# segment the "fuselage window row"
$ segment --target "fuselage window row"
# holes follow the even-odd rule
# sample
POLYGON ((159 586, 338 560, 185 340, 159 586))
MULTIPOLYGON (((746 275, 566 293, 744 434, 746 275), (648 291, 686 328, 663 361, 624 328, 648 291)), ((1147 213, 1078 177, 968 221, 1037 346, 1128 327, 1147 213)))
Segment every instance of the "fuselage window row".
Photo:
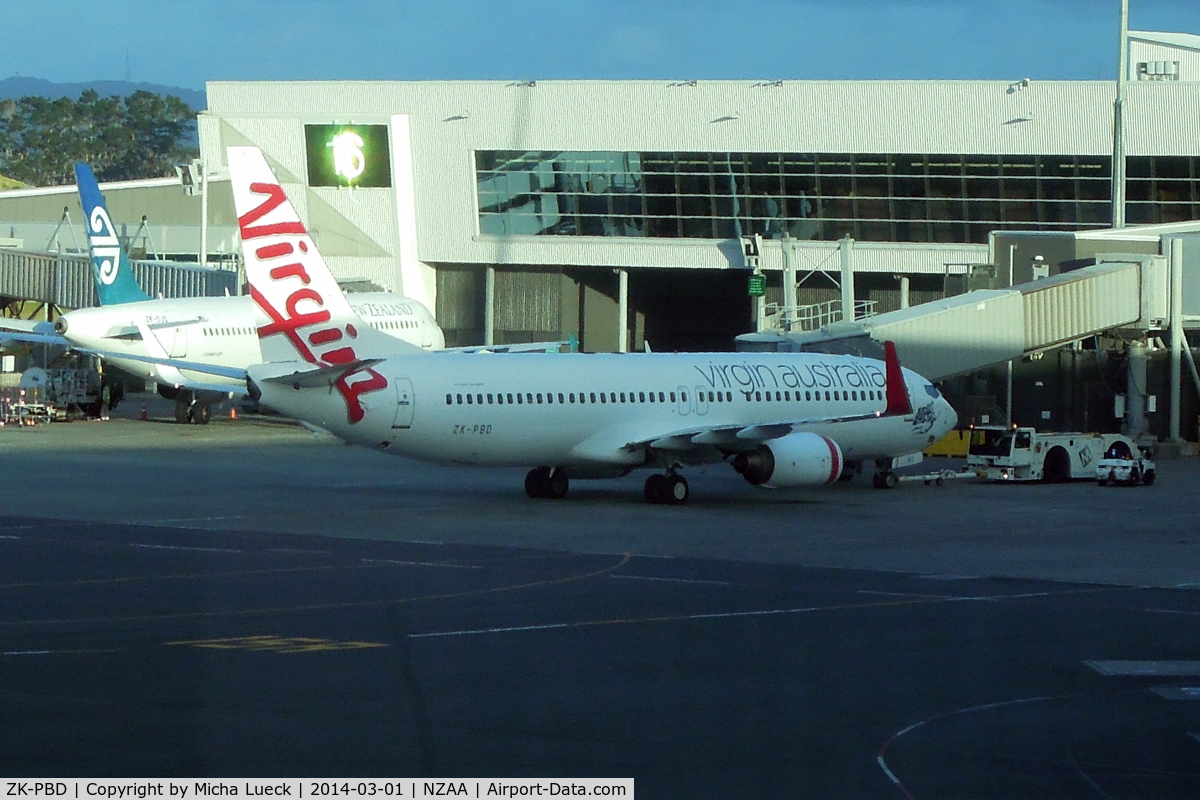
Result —
MULTIPOLYGON (((446 394, 446 404, 497 405, 529 404, 608 404, 689 402, 688 392, 652 392, 628 392, 530 393, 446 394)), ((756 402, 793 402, 847 401, 854 402, 883 400, 883 392, 878 390, 835 390, 795 392, 787 391, 759 391, 754 392, 752 399, 756 402)), ((721 403, 734 401, 734 393, 730 391, 700 391, 697 399, 701 402, 721 403)))

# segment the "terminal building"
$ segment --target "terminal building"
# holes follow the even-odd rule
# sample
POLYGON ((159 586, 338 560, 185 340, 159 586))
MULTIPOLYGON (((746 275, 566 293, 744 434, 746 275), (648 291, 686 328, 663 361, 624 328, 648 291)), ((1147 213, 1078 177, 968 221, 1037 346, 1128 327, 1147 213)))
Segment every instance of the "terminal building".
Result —
MULTIPOLYGON (((183 178, 204 187, 187 196, 171 178, 105 187, 113 217, 140 251, 215 264, 237 262, 237 234, 225 169, 225 147, 248 144, 262 148, 338 278, 403 293, 431 307, 451 344, 500 344, 577 336, 587 351, 731 349, 736 335, 778 327, 785 307, 844 303, 842 273, 848 265, 860 313, 887 312, 943 298, 966 288, 981 265, 1017 280, 1041 247, 1037 242, 997 251, 997 230, 1069 235, 1106 229, 1113 224, 1115 81, 1046 81, 1017 76, 1007 81, 756 81, 212 82, 207 85, 208 109, 199 115, 200 164, 183 178), (749 296, 753 262, 765 277, 765 301, 749 296), (797 276, 795 297, 784 292, 785 265, 797 276), (758 235, 754 260, 746 258, 748 242, 758 235)), ((1124 217, 1129 226, 1200 221, 1200 35, 1130 32, 1123 105, 1124 217)), ((26 249, 70 249, 85 240, 73 186, 0 193, 0 235, 26 249)))

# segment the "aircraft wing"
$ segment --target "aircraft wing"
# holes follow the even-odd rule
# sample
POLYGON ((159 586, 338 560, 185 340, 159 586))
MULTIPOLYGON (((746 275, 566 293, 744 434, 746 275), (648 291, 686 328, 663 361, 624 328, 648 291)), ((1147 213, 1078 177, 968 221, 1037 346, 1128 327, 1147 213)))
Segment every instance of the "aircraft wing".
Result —
POLYGON ((578 352, 578 341, 573 334, 566 340, 537 342, 487 346, 483 345, 442 348, 438 353, 545 353, 578 352))
POLYGON ((62 336, 56 332, 53 323, 44 321, 26 320, 11 318, 0 318, 0 341, 16 341, 30 343, 59 345, 69 347, 70 343, 62 336))
POLYGON ((804 427, 880 418, 885 412, 878 411, 865 414, 816 417, 790 418, 749 425, 701 426, 664 432, 658 435, 644 436, 622 443, 621 450, 632 451, 645 449, 678 452, 714 447, 726 451, 748 450, 764 442, 780 438, 804 427))

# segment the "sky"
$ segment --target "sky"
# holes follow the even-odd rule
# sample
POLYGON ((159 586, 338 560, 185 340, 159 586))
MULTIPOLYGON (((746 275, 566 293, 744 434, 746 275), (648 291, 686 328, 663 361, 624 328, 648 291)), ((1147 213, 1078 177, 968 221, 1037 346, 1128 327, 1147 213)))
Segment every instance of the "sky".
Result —
MULTIPOLYGON (((62 0, 52 3, 6 2, 0 52, 0 78, 22 75, 60 82, 127 79, 200 90, 208 80, 637 79, 1114 79, 1116 72, 1120 0, 603 0, 449 0, 415 3, 405 0, 62 0)), ((1130 29, 1200 33, 1200 3, 1196 0, 1130 0, 1130 29)))

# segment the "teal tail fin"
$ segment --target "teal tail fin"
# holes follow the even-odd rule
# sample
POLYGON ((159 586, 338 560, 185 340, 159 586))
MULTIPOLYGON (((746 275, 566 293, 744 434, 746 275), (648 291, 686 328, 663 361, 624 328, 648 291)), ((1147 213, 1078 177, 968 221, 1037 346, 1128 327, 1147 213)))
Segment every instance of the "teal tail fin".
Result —
POLYGON ((89 249, 100 305, 111 305, 151 299, 138 284, 132 272, 132 265, 117 236, 94 174, 88 165, 80 162, 74 165, 79 195, 87 224, 89 249))

